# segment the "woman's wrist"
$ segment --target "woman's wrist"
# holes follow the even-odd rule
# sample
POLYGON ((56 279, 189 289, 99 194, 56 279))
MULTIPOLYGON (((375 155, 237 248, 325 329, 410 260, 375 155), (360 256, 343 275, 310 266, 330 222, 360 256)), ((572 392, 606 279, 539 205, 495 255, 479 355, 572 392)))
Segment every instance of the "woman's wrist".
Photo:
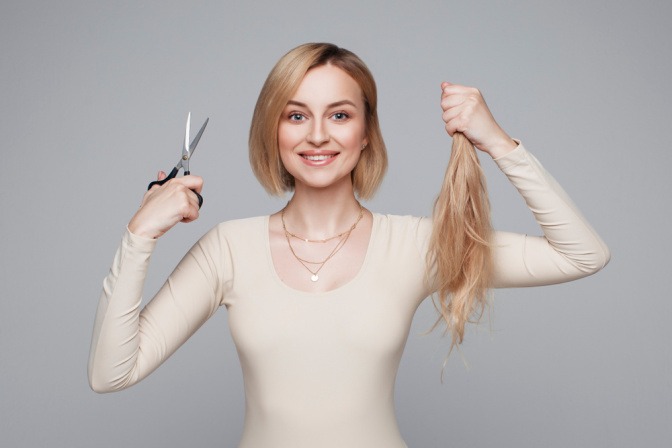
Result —
POLYGON ((484 148, 484 151, 488 153, 493 159, 496 159, 502 157, 516 149, 520 144, 507 135, 494 144, 488 146, 488 148, 484 148))
POLYGON ((134 235, 150 239, 156 239, 162 235, 158 234, 155 230, 146 228, 143 227, 141 222, 134 216, 128 224, 127 227, 129 231, 134 235))

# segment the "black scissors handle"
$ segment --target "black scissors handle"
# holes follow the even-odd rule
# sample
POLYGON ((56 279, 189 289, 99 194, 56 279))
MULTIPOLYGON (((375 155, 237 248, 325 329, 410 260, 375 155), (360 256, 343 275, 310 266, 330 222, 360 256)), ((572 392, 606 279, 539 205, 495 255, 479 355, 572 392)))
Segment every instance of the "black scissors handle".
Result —
MULTIPOLYGON (((176 177, 179 170, 177 167, 174 167, 167 177, 161 180, 152 181, 148 186, 148 190, 152 188, 153 186, 157 185, 162 186, 168 181, 176 177)), ((191 191, 197 196, 199 204, 199 210, 203 203, 203 197, 199 193, 192 189, 191 191)), ((191 174, 189 171, 185 171, 184 176, 191 174)))

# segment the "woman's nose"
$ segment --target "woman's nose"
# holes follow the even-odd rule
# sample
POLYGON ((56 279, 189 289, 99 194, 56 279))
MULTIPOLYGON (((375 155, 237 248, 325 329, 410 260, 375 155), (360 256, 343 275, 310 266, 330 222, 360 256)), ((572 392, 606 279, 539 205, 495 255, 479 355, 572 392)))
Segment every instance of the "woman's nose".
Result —
POLYGON ((314 122, 306 137, 306 141, 316 146, 319 146, 329 141, 330 137, 326 127, 318 121, 314 122))

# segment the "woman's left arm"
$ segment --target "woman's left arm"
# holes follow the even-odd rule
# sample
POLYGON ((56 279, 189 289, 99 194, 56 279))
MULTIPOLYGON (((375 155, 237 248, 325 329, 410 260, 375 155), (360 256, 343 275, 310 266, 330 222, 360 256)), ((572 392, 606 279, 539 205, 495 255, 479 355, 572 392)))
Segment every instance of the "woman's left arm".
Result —
POLYGON ((535 286, 559 283, 577 279, 597 272, 609 262, 610 254, 606 245, 581 214, 562 188, 531 154, 518 142, 511 139, 495 121, 479 91, 473 88, 443 83, 441 104, 447 132, 452 136, 455 132, 462 132, 475 147, 491 155, 500 168, 518 190, 541 227, 544 236, 538 237, 495 231, 493 239, 493 256, 494 268, 493 287, 508 287, 535 286))
POLYGON ((566 282, 590 275, 600 270, 609 262, 610 254, 608 247, 582 215, 565 192, 555 180, 523 146, 519 145, 517 149, 495 160, 497 164, 520 193, 543 231, 544 236, 533 236, 504 232, 495 232, 493 240, 493 256, 494 268, 493 287, 536 286, 566 282))

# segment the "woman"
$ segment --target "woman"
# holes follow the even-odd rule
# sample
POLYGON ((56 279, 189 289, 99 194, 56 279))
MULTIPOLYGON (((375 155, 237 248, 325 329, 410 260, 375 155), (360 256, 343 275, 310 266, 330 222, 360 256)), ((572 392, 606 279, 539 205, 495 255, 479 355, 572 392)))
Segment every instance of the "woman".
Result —
POLYGON ((442 301, 442 316, 453 333, 453 344, 461 341, 465 320, 480 309, 485 288, 539 285, 568 281, 596 272, 608 262, 609 251, 560 189, 532 156, 498 126, 477 90, 443 82, 441 104, 448 134, 465 136, 475 147, 491 155, 528 203, 546 236, 537 238, 499 232, 489 233, 480 183, 463 166, 449 172, 447 185, 437 202, 434 220, 374 214, 362 207, 357 198, 371 198, 382 178, 388 161, 377 121, 375 84, 366 66, 352 53, 329 44, 305 44, 289 52, 274 66, 259 96, 250 131, 250 161, 259 180, 270 193, 295 192, 286 207, 273 215, 221 223, 205 235, 187 254, 152 301, 141 312, 140 297, 149 258, 157 239, 177 223, 198 218, 198 200, 192 190, 201 192, 202 180, 196 176, 177 178, 146 193, 141 207, 131 220, 104 286, 97 314, 89 364, 89 380, 94 391, 107 392, 131 386, 159 366, 222 305, 227 306, 231 331, 239 354, 245 380, 246 412, 241 447, 404 447, 393 409, 394 380, 415 309, 424 298, 437 291, 442 301), (467 184, 466 200, 453 193, 467 184))

